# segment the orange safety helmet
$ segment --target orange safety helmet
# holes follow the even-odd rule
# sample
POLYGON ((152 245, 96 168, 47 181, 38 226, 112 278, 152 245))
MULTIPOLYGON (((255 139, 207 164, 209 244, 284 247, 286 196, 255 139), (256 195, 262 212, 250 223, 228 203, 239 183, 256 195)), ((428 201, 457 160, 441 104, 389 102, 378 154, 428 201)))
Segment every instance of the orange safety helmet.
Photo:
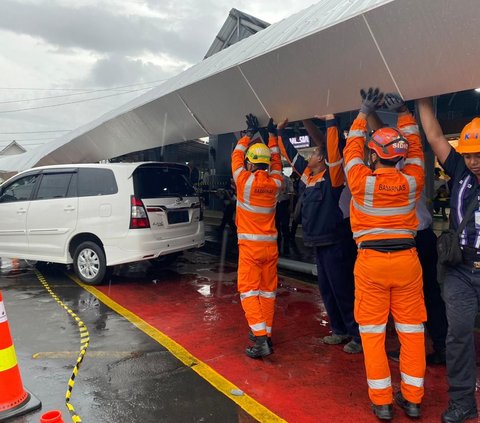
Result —
POLYGON ((396 128, 384 127, 386 128, 381 128, 375 131, 368 142, 367 147, 375 151, 380 158, 390 160, 405 158, 407 154, 409 145, 407 140, 403 134, 396 128))
POLYGON ((460 153, 480 153, 480 118, 475 118, 469 123, 464 127, 461 133, 456 150, 460 153))
POLYGON ((251 145, 248 149, 246 153, 246 157, 249 162, 256 164, 263 164, 270 165, 271 159, 271 153, 269 148, 263 143, 258 142, 251 145))

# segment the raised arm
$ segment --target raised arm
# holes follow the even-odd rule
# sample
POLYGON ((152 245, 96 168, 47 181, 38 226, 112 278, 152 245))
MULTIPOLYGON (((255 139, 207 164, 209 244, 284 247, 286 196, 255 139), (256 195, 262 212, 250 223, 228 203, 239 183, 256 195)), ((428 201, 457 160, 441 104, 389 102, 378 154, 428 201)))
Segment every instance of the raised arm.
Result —
MULTIPOLYGON (((345 175, 343 167, 343 159, 340 152, 339 139, 339 134, 337 122, 333 114, 329 114, 324 116, 315 116, 320 119, 325 120, 326 130, 326 152, 327 154, 326 161, 333 187, 338 187, 344 185, 345 181, 345 175)), ((314 127, 320 132, 316 126, 314 127)))
POLYGON ((381 120, 378 115, 375 111, 372 111, 367 117, 367 121, 369 129, 373 131, 374 131, 383 127, 384 127, 384 123, 381 120))
POLYGON ((278 124, 278 129, 279 133, 278 140, 278 144, 281 153, 284 157, 290 164, 296 173, 301 176, 307 166, 307 161, 298 153, 297 149, 293 146, 289 140, 287 135, 283 131, 288 123, 288 119, 285 119, 284 121, 278 124))
MULTIPOLYGON (((325 136, 322 131, 318 128, 312 120, 308 119, 309 120, 303 120, 302 122, 310 137, 315 145, 318 146, 325 145, 326 141, 325 136)), ((334 115, 328 115, 330 116, 334 119, 334 115)))
POLYGON ((452 148, 445 137, 438 121, 434 113, 432 102, 430 98, 423 98, 416 101, 422 126, 426 136, 427 140, 438 159, 442 164, 444 163, 450 153, 452 148))

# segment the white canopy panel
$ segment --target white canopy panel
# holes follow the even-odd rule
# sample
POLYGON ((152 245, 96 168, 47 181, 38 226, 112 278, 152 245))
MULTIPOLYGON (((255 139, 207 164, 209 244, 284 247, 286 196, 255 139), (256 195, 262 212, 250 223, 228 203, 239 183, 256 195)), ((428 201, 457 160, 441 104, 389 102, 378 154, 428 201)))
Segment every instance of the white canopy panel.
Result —
POLYGON ((237 131, 244 128, 244 114, 254 113, 264 125, 270 115, 277 120, 287 117, 292 121, 310 117, 316 114, 335 113, 356 109, 359 105, 359 88, 377 85, 386 91, 399 91, 406 100, 480 87, 480 42, 480 8, 476 0, 322 0, 316 4, 206 59, 138 98, 86 125, 46 145, 16 157, 0 158, 0 170, 17 171, 38 165, 97 161, 139 150, 180 142, 209 135, 237 131))

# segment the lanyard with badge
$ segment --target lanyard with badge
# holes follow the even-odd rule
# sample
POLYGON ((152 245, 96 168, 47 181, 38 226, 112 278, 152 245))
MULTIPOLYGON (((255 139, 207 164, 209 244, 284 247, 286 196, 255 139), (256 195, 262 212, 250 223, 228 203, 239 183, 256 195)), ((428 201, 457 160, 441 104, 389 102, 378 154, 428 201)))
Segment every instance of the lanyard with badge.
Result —
POLYGON ((475 222, 475 227, 478 233, 479 230, 480 232, 480 196, 477 192, 477 195, 478 207, 474 214, 475 222))

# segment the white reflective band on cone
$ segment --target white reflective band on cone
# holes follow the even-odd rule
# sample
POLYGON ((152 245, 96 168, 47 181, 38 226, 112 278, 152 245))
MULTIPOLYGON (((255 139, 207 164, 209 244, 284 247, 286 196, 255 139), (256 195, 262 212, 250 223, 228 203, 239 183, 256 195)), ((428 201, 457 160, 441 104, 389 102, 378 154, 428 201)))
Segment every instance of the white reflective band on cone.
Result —
POLYGON ((0 323, 3 323, 7 321, 7 317, 6 312, 3 301, 0 301, 0 323))

